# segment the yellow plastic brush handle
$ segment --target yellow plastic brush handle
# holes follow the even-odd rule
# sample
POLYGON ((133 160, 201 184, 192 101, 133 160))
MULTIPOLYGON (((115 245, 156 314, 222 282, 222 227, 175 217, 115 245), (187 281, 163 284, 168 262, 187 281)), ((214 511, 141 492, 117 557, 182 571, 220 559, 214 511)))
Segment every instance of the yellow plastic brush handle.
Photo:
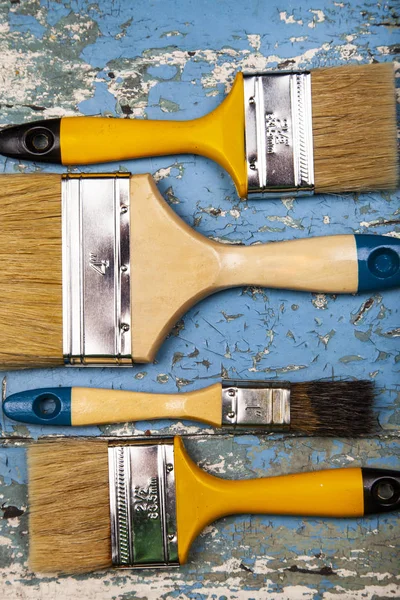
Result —
POLYGON ((64 165, 107 162, 151 156, 188 153, 203 155, 219 163, 233 178, 240 197, 247 197, 247 173, 245 163, 245 142, 243 74, 239 73, 236 77, 232 90, 220 106, 209 114, 199 119, 187 121, 159 121, 86 117, 65 117, 61 119, 60 138, 61 160, 64 165))
POLYGON ((266 478, 237 481, 225 480, 209 475, 192 462, 186 453, 180 438, 175 438, 175 472, 179 561, 182 565, 186 560, 191 544, 204 527, 221 517, 234 514, 269 514, 332 517, 355 517, 364 515, 363 484, 361 468, 337 469, 266 478))
POLYGON ((222 386, 220 382, 203 389, 187 393, 171 394, 153 394, 138 392, 104 389, 81 388, 77 387, 71 389, 71 424, 75 426, 90 425, 98 425, 131 421, 169 419, 181 419, 198 421, 217 426, 221 426, 222 414, 222 386))

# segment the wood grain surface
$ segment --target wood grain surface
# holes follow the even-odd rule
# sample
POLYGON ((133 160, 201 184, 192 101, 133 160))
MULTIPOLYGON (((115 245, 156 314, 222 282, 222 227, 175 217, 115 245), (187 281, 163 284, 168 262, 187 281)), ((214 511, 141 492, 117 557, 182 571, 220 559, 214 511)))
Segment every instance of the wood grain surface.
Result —
MULTIPOLYGON (((111 571, 76 577, 50 578, 31 573, 27 567, 29 501, 24 447, 42 435, 139 436, 183 434, 189 455, 208 472, 232 479, 350 466, 400 468, 399 321, 398 289, 372 294, 337 296, 247 286, 223 291, 198 303, 176 322, 153 363, 128 369, 52 369, 3 373, 10 393, 29 388, 61 385, 99 387, 159 393, 197 390, 224 377, 299 381, 322 378, 371 378, 377 385, 376 417, 381 429, 378 435, 360 440, 304 438, 287 434, 263 435, 250 430, 237 436, 190 422, 152 421, 98 427, 68 428, 25 426, 2 418, 0 460, 0 596, 6 600, 146 599, 313 600, 400 598, 399 565, 400 538, 399 517, 394 514, 347 520, 243 515, 224 519, 208 527, 193 545, 187 565, 174 571, 111 571)), ((0 6, 0 126, 43 118, 90 114, 123 118, 184 119, 200 117, 219 105, 230 89, 236 72, 315 67, 398 60, 398 13, 394 2, 340 1, 262 2, 170 0, 130 1, 5 0, 0 6)), ((198 233, 230 246, 239 243, 257 248, 257 244, 327 235, 363 233, 399 236, 399 193, 324 195, 301 199, 239 201, 232 179, 217 164, 204 158, 189 155, 147 159, 87 167, 88 172, 119 170, 154 175, 159 191, 175 213, 198 233)), ((66 172, 64 168, 0 159, 3 173, 66 172)), ((156 290, 159 273, 151 273, 152 283, 156 290)))

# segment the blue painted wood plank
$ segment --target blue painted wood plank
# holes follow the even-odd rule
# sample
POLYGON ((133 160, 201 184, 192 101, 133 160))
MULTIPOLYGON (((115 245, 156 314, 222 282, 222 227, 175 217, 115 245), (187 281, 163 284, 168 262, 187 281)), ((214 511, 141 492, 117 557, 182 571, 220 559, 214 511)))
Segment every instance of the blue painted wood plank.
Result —
MULTIPOLYGON (((224 376, 299 381, 315 378, 352 377, 374 379, 378 390, 376 414, 382 427, 381 435, 357 441, 296 438, 285 435, 222 436, 209 428, 187 423, 153 422, 77 430, 18 426, 3 418, 1 423, 0 496, 4 518, 0 520, 0 587, 2 598, 110 598, 308 598, 315 599, 400 597, 398 578, 399 526, 396 514, 350 521, 288 519, 246 516, 226 519, 210 527, 194 544, 188 565, 175 572, 102 573, 83 577, 57 578, 35 577, 27 571, 27 475, 21 437, 34 439, 46 433, 112 435, 170 434, 183 433, 190 453, 205 469, 225 477, 246 477, 346 465, 364 465, 399 468, 399 312, 398 291, 342 297, 248 288, 229 290, 201 302, 184 316, 164 344, 154 364, 137 366, 131 369, 53 369, 4 373, 10 393, 30 387, 62 385, 84 385, 167 392, 200 388, 224 376)), ((395 60, 399 53, 397 8, 389 3, 323 1, 242 3, 237 1, 146 1, 51 2, 35 0, 28 2, 4 2, 0 8, 0 126, 32 119, 77 114, 186 119, 201 116, 216 107, 227 93, 238 68, 249 71, 395 60)), ((87 167, 90 172, 120 169, 134 173, 149 172, 155 176, 160 191, 180 217, 204 235, 226 242, 252 243, 353 232, 386 234, 399 237, 399 193, 320 195, 310 199, 240 202, 229 176, 206 158, 190 156, 176 156, 87 167)), ((44 166, 0 159, 3 173, 43 171, 44 166)), ((62 168, 47 166, 46 171, 63 172, 62 168)))

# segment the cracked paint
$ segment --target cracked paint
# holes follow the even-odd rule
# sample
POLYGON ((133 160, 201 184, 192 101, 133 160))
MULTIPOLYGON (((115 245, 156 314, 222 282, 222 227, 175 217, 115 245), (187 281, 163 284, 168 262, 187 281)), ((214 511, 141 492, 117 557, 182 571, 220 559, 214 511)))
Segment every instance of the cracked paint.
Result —
MULTIPOLYGON (((249 431, 237 436, 194 423, 168 421, 120 424, 101 427, 64 428, 17 425, 2 417, 0 459, 0 594, 6 599, 14 597, 100 600, 112 597, 119 600, 173 598, 196 600, 209 598, 333 600, 342 597, 357 600, 400 596, 398 573, 399 538, 398 517, 391 515, 346 521, 252 516, 228 517, 206 528, 193 546, 188 564, 180 570, 165 572, 106 572, 87 576, 54 578, 35 576, 27 570, 27 498, 25 454, 21 445, 46 434, 121 436, 184 435, 190 455, 205 469, 231 479, 342 466, 365 465, 399 468, 399 320, 398 291, 352 296, 298 293, 250 286, 222 292, 193 307, 174 327, 153 364, 125 369, 54 369, 6 373, 9 393, 32 387, 76 385, 168 393, 197 389, 217 381, 222 377, 300 381, 317 378, 373 378, 378 389, 375 412, 380 429, 376 436, 357 440, 331 440, 249 431)), ((188 119, 202 116, 219 105, 230 88, 236 71, 308 68, 358 62, 395 61, 400 49, 395 37, 399 22, 393 3, 306 1, 293 7, 276 1, 254 5, 235 2, 125 2, 19 1, 3 2, 0 8, 0 125, 56 116, 90 114, 128 118, 188 119)), ((361 232, 400 237, 398 192, 245 202, 238 199, 232 181, 219 166, 202 157, 178 156, 85 167, 88 172, 115 170, 152 173, 163 196, 177 214, 201 234, 228 244, 256 244, 311 236, 361 232)), ((63 171, 67 169, 1 159, 2 172, 63 171)))
MULTIPOLYGON (((91 576, 53 578, 36 576, 28 593, 34 598, 51 597, 58 588, 57 597, 72 599, 79 589, 80 597, 99 599, 111 593, 116 597, 170 598, 178 588, 182 598, 197 598, 199 585, 204 587, 202 594, 209 598, 214 593, 231 598, 263 598, 262 594, 270 593, 272 597, 298 598, 298 590, 303 588, 315 599, 322 588, 324 594, 338 587, 359 593, 374 587, 376 595, 398 585, 396 573, 397 557, 393 550, 396 539, 397 516, 389 514, 355 520, 257 516, 226 517, 206 528, 193 545, 188 564, 178 570, 162 571, 108 571, 91 576)), ((206 471, 225 478, 237 478, 263 476, 267 470, 270 476, 291 472, 360 464, 354 456, 363 456, 363 465, 392 467, 396 459, 383 458, 395 448, 396 443, 384 439, 342 440, 333 446, 325 439, 272 438, 258 435, 216 436, 210 445, 207 435, 199 436, 195 433, 185 441, 191 457, 206 471)), ((27 489, 25 476, 23 481, 12 481, 2 487, 7 506, 14 506, 22 512, 19 528, 10 528, 9 521, 0 518, 0 541, 0 550, 3 577, 13 585, 13 591, 30 576, 26 562, 27 550, 26 521, 27 489)), ((14 448, 14 464, 24 464, 24 448, 14 448)), ((11 599, 9 586, 2 586, 2 597, 11 599)), ((0 456, 11 450, 2 448, 0 456)))

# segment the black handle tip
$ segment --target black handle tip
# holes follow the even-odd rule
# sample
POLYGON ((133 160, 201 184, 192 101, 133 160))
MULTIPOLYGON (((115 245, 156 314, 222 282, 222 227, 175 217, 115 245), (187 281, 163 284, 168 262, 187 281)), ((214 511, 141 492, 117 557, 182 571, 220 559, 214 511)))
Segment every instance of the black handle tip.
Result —
POLYGON ((364 514, 375 514, 384 512, 388 512, 400 509, 400 471, 366 468, 362 470, 364 493, 364 514))
POLYGON ((60 131, 60 125, 61 119, 50 119, 31 123, 6 127, 0 131, 0 153, 11 158, 61 164, 60 131))

